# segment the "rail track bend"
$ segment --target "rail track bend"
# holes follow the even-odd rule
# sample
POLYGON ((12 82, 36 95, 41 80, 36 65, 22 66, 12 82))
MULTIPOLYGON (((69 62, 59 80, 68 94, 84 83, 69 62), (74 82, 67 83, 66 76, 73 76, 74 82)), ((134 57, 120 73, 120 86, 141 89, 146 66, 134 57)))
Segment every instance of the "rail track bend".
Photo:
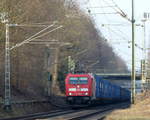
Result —
POLYGON ((24 116, 16 117, 12 118, 0 119, 1 120, 100 120, 104 118, 104 117, 115 109, 117 109, 129 107, 129 103, 117 103, 119 104, 114 104, 102 106, 90 107, 75 109, 65 109, 57 110, 49 112, 38 113, 24 116))

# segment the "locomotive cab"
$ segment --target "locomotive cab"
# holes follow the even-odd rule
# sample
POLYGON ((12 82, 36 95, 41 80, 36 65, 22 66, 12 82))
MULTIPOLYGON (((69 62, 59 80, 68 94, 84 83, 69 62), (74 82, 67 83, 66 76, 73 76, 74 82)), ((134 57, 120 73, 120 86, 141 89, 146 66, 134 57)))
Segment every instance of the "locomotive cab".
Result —
POLYGON ((92 81, 93 81, 92 77, 88 74, 68 74, 65 80, 66 91, 67 101, 68 103, 73 104, 86 104, 91 100, 92 92, 92 81))

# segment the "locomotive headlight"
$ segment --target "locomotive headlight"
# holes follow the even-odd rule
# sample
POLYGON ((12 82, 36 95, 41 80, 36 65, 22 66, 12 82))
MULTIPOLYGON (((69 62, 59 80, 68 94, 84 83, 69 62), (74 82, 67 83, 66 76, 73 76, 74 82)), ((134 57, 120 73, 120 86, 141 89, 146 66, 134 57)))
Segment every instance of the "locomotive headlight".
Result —
POLYGON ((82 91, 88 91, 88 88, 83 88, 79 89, 82 91))
POLYGON ((87 91, 85 94, 86 95, 88 95, 87 91))
POLYGON ((72 93, 69 93, 69 95, 72 95, 72 93))
POLYGON ((76 91, 76 88, 69 88, 69 91, 76 91))

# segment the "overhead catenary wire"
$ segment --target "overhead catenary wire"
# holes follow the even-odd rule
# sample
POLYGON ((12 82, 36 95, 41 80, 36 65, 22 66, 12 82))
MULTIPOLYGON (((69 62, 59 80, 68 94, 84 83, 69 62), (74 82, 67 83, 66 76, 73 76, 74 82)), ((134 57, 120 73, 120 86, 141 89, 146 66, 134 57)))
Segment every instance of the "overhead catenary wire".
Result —
POLYGON ((19 27, 48 27, 50 25, 42 24, 9 24, 10 27, 16 26, 19 27))
MULTIPOLYGON (((114 1, 112 2, 116 5, 113 5, 118 8, 122 13, 122 14, 126 14, 118 7, 118 5, 114 3, 114 1)), ((103 1, 109 5, 109 3, 104 0, 103 1)), ((122 31, 121 34, 122 36, 122 31)), ((115 10, 116 12, 116 9, 115 10)), ((106 17, 106 16, 105 15, 105 17, 106 17)), ((120 30, 119 29, 119 31, 120 31, 120 30)), ((124 35, 125 35, 125 34, 124 33, 124 35)))
MULTIPOLYGON (((124 51, 122 51, 122 50, 118 48, 113 48, 118 52, 116 53, 120 53, 120 52, 127 56, 131 56, 132 55, 124 51)), ((135 60, 140 63, 140 61, 141 59, 138 60, 138 58, 135 60)), ((137 54, 137 56, 138 56, 138 55, 137 54)))
POLYGON ((116 12, 106 12, 102 13, 104 12, 97 13, 99 12, 95 13, 90 13, 94 15, 95 14, 95 15, 102 14, 119 14, 116 12))
MULTIPOLYGON (((112 7, 118 14, 120 10, 122 14, 125 14, 118 6, 115 2, 114 4, 114 0, 113 3, 114 5, 113 6, 111 5, 107 2, 104 0, 103 0, 108 6, 112 6, 111 9, 112 7), (119 11, 113 8, 115 8, 116 6, 119 10, 119 11)), ((105 13, 104 10, 103 11, 102 9, 103 13, 105 13)), ((106 16, 105 15, 105 17, 106 17, 106 16)))
POLYGON ((128 24, 122 23, 114 23, 110 24, 106 23, 108 24, 102 23, 102 25, 106 26, 104 25, 109 26, 121 27, 119 26, 124 27, 129 27, 131 25, 127 23, 128 24))
POLYGON ((92 8, 96 9, 94 8, 107 8, 116 7, 114 6, 97 6, 93 7, 88 7, 92 9, 92 8))
MULTIPOLYGON (((115 5, 121 12, 122 13, 125 15, 125 13, 120 9, 116 3, 112 0, 112 1, 115 5)), ((143 50, 143 48, 141 47, 136 43, 135 42, 135 46, 140 49, 143 50)), ((123 32, 119 30, 120 34, 121 33, 123 32)), ((104 1, 106 0, 102 0, 104 1)), ((107 2, 107 4, 108 4, 108 3, 107 2)), ((124 35, 125 35, 125 34, 124 33, 124 35)))
MULTIPOLYGON (((123 37, 124 40, 125 38, 125 42, 128 42, 130 40, 126 41, 128 40, 124 37, 122 36, 120 37, 123 37)), ((106 17, 104 18, 107 18, 106 14, 102 14, 106 17)), ((105 13, 103 9, 102 11, 104 13, 105 13)), ((109 20, 108 19, 108 21, 109 21, 109 20)), ((110 32, 110 34, 111 34, 111 33, 110 32)), ((117 34, 117 33, 116 32, 116 34, 117 34)), ((121 35, 122 35, 122 34, 121 33, 121 35)))
MULTIPOLYGON (((104 16, 106 19, 107 17, 107 21, 110 21, 106 15, 105 13, 104 16)), ((102 8, 102 12, 106 12, 103 10, 102 8)), ((122 38, 125 39, 127 38, 122 38)), ((100 4, 102 4, 101 2, 100 4)), ((122 33, 121 34, 122 36, 122 33)))
POLYGON ((118 36, 120 36, 123 40, 128 41, 129 41, 129 39, 125 37, 121 34, 120 34, 113 30, 109 27, 107 27, 108 29, 109 30, 114 33, 118 36))
MULTIPOLYGON (((131 20, 132 19, 128 18, 127 14, 125 14, 117 4, 112 0, 111 0, 112 2, 113 3, 109 3, 105 0, 101 0, 104 2, 102 3, 105 3, 105 6, 113 6, 108 9, 112 9, 120 14, 120 16, 128 20, 128 24, 130 22, 131 24, 131 20)), ((106 37, 108 40, 113 37, 110 37, 110 35, 112 36, 111 32, 112 33, 114 34, 114 31, 116 35, 117 34, 119 35, 117 35, 120 39, 120 37, 124 39, 121 41, 122 40, 118 41, 121 42, 119 44, 124 41, 124 42, 128 42, 126 43, 131 44, 131 40, 130 39, 132 38, 127 37, 126 33, 124 32, 126 31, 121 31, 120 29, 116 31, 112 30, 109 34, 110 34, 109 37, 108 36, 106 37)), ((138 49, 143 51, 144 50, 143 47, 139 47, 141 46, 137 43, 135 43, 135 47, 138 49)), ((107 11, 104 11, 105 9, 101 9, 102 13, 105 13, 109 11, 106 9, 107 11)), ((102 14, 106 17, 104 18, 107 18, 107 14, 102 14)), ((107 35, 105 32, 105 37, 107 35)), ((112 40, 108 41, 112 43, 114 43, 110 41, 112 40)), ((129 55, 127 54, 123 53, 125 54, 123 55, 129 55)), ((104 6, 104 5, 100 4, 103 6, 104 6)), ((95 7, 91 8, 94 9, 94 8, 95 7)), ((109 29, 108 33, 110 31, 109 29)), ((138 52, 137 52, 138 54, 140 53, 138 52)), ((110 19, 109 22, 110 24, 110 19)), ((120 54, 120 49, 119 52, 120 54)), ((97 11, 97 8, 96 9, 97 11)), ((139 62, 140 64, 140 61, 139 62)))
POLYGON ((13 49, 17 47, 19 47, 24 44, 27 43, 33 40, 42 37, 56 30, 63 27, 63 26, 59 26, 60 27, 54 28, 53 30, 48 31, 48 32, 44 33, 42 35, 38 36, 37 35, 38 35, 44 31, 53 26, 50 26, 40 31, 41 31, 32 36, 22 42, 17 44, 16 45, 10 48, 11 51, 13 49), (37 36, 37 37, 36 36, 37 36))
MULTIPOLYGON (((43 29, 37 33, 33 35, 27 39, 20 43, 20 46, 21 45, 33 38, 39 34, 45 31, 51 27, 55 25, 53 24, 52 24, 47 27, 43 29)), ((18 46, 19 44, 17 44, 11 48, 9 49, 11 50, 18 46)), ((17 24, 14 26, 19 26, 17 24)), ((10 26, 12 26, 11 24, 10 26)))
MULTIPOLYGON (((131 19, 130 18, 128 18, 127 14, 124 13, 123 10, 121 10, 121 8, 113 0, 111 0, 113 3, 115 7, 112 7, 112 9, 114 9, 116 12, 118 12, 118 13, 122 17, 128 20, 128 21, 131 22, 131 19), (116 8, 118 8, 116 9, 116 8), (117 9, 119 9, 117 10, 117 9)), ((106 0, 103 0, 105 3, 109 5, 109 3, 106 0)))
MULTIPOLYGON (((113 30, 109 27, 108 28, 109 30, 117 35, 118 35, 124 39, 124 40, 128 40, 129 41, 125 41, 129 43, 131 42, 125 37, 122 36, 122 34, 120 34, 113 30)), ((143 51, 144 50, 142 46, 141 48, 140 45, 139 46, 136 42, 135 44, 135 48, 136 47, 141 50, 143 51)), ((121 33, 122 33, 120 30, 118 31, 121 33)), ((119 41, 122 42, 124 41, 119 41)), ((124 35, 125 35, 125 34, 124 33, 124 35)))
MULTIPOLYGON (((124 13, 113 0, 112 0, 115 5, 116 8, 117 6, 119 10, 124 14, 124 13)), ((142 46, 141 48, 136 42, 135 46, 140 49, 143 50, 142 46)), ((121 33, 122 36, 122 31, 119 30, 121 29, 117 30, 121 33)), ((126 39, 125 36, 124 39, 126 39)), ((125 33, 124 35, 126 35, 125 33)), ((107 2, 107 4, 108 4, 108 3, 107 2)), ((103 12, 104 12, 104 11, 103 10, 103 12)), ((109 27, 109 29, 110 29, 110 28, 109 27)))
POLYGON ((122 31, 120 29, 117 29, 115 28, 116 30, 114 30, 110 28, 109 25, 108 26, 104 24, 102 24, 102 27, 106 26, 108 29, 109 30, 114 33, 118 36, 122 37, 123 39, 128 41, 129 40, 129 37, 122 31), (123 32, 124 34, 122 34, 123 32), (118 31, 118 32, 115 31, 118 31), (118 32, 120 32, 118 33, 118 32), (120 34, 119 34, 120 33, 120 34))
MULTIPOLYGON (((135 44, 136 47, 142 50, 142 48, 137 44, 135 44)), ((123 13, 123 12, 115 3, 115 7, 117 6, 119 10, 123 13)), ((122 36, 121 37, 124 37, 122 38, 126 40, 127 38, 122 36)), ((119 29, 119 31, 121 34, 122 35, 122 33, 119 29)), ((129 39, 127 42, 128 43, 130 43, 129 39)), ((120 33, 115 32, 118 34, 120 33)), ((113 0, 113 2, 114 2, 114 1, 113 0)), ((107 4, 108 4, 108 3, 107 2, 107 4)), ((90 7, 89 6, 89 8, 90 8, 90 7)), ((94 7, 93 6, 93 8, 94 8, 94 7)), ((117 9, 115 9, 115 10, 116 10, 117 9)), ((103 10, 103 12, 104 12, 104 11, 103 10)), ((104 15, 105 15, 105 14, 104 13, 104 15)), ((122 41, 121 40, 121 42, 122 42, 122 41)))
MULTIPOLYGON (((108 22, 109 20, 109 19, 106 14, 103 14, 103 15, 107 20, 108 22)), ((112 33, 108 30, 108 35, 109 33, 112 38, 112 33)), ((105 12, 103 8, 102 10, 104 12, 105 12)), ((102 4, 101 2, 100 4, 102 4)))

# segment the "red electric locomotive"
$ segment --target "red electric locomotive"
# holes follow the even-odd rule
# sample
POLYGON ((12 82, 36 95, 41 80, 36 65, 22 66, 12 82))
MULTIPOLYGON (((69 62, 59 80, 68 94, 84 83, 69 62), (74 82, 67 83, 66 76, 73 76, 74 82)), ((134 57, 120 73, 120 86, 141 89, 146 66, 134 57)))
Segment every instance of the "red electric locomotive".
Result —
POLYGON ((114 84, 113 84, 106 80, 103 80, 103 78, 101 76, 89 74, 68 74, 65 80, 66 91, 66 95, 68 103, 72 104, 73 105, 79 105, 83 104, 88 105, 92 103, 97 103, 95 102, 102 103, 108 103, 121 101, 125 101, 130 100, 130 91, 114 84))
POLYGON ((67 101, 71 104, 86 104, 90 103, 92 95, 94 94, 92 93, 93 91, 92 89, 96 87, 93 87, 94 83, 93 85, 94 80, 92 79, 94 79, 92 75, 90 74, 68 74, 65 80, 66 92, 67 101))

